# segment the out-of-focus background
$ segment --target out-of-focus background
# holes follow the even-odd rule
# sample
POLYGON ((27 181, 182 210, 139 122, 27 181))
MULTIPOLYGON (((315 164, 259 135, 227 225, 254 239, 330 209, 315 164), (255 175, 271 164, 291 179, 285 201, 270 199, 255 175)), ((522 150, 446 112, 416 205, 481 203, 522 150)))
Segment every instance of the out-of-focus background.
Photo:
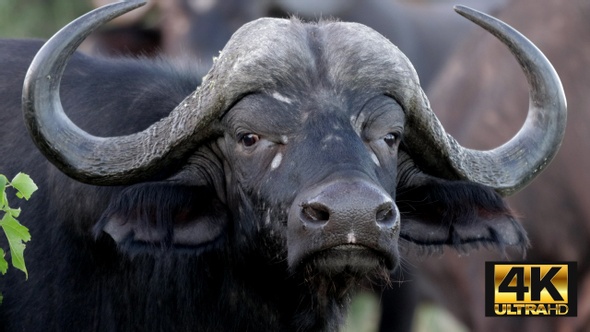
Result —
MULTIPOLYGON (((568 100, 569 111, 567 133, 562 147, 555 160, 533 184, 508 200, 520 216, 532 242, 525 259, 534 262, 578 261, 578 318, 484 318, 484 262, 509 259, 520 261, 522 256, 512 254, 502 255, 484 248, 462 255, 448 249, 439 255, 420 257, 412 254, 405 259, 400 283, 393 282, 393 291, 366 291, 355 298, 345 331, 590 331, 590 175, 590 92, 590 0, 324 0, 153 0, 146 6, 110 23, 88 38, 81 48, 84 52, 106 56, 169 56, 196 61, 206 72, 214 57, 236 29, 246 22, 262 16, 287 17, 294 15, 307 19, 332 18, 363 23, 384 34, 406 54, 415 66, 433 109, 447 130, 465 146, 480 149, 492 148, 509 139, 524 122, 528 102, 526 81, 515 60, 499 42, 455 13, 451 8, 458 2, 497 16, 523 33, 544 52, 560 74, 568 100)), ((91 9, 109 2, 105 0, 0 0, 0 38, 47 38, 70 21, 91 9)))
POLYGON ((76 17, 92 8, 90 1, 45 0, 26 0, 22 1, 14 0, 0 0, 0 37, 5 38, 21 38, 25 37, 48 38, 55 32, 76 17))

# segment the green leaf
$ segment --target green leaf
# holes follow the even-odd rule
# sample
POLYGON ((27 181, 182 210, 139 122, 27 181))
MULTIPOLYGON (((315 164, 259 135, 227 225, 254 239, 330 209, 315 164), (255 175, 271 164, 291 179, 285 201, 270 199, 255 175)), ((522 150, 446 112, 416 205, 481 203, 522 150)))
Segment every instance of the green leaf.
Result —
POLYGON ((6 186, 8 182, 7 178, 4 175, 0 174, 0 210, 3 210, 7 204, 7 203, 5 200, 5 194, 6 186))
POLYGON ((5 274, 6 274, 8 268, 8 264, 5 258, 5 253, 3 249, 1 247, 0 249, 0 273, 5 274))
POLYGON ((0 222, 0 225, 3 229, 8 240, 9 244, 12 261, 12 265, 16 268, 24 272, 28 279, 28 273, 25 266, 24 257, 25 242, 29 241, 31 237, 27 228, 19 223, 16 219, 14 219, 10 213, 6 213, 0 222))
POLYGON ((18 218, 21 212, 21 208, 14 209, 10 208, 8 208, 7 207, 6 212, 11 214, 14 218, 18 218))
POLYGON ((20 198, 25 198, 27 201, 31 196, 38 188, 34 181, 30 177, 30 176, 24 173, 18 173, 11 182, 11 185, 18 191, 17 196, 20 198))

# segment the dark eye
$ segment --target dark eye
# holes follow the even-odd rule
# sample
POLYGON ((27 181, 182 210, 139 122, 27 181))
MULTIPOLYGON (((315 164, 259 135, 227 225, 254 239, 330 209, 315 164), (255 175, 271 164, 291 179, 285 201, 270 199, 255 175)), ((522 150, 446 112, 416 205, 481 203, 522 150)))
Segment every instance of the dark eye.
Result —
POLYGON ((254 145, 258 142, 260 138, 258 135, 254 134, 246 134, 242 136, 240 140, 241 144, 246 147, 250 147, 254 145))
POLYGON ((390 133, 383 137, 384 142, 390 147, 394 147, 396 144, 398 140, 399 135, 392 133, 390 133))

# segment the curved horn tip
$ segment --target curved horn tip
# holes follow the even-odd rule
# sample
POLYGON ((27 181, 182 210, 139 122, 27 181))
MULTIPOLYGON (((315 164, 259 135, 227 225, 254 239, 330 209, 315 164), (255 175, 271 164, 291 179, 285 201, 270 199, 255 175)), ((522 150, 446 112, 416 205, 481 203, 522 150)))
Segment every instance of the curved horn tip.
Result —
MULTIPOLYGON (((511 29, 511 27, 497 18, 480 11, 467 6, 461 5, 456 5, 452 8, 459 14, 470 21, 491 32, 486 26, 489 25, 499 25, 506 26, 511 29)), ((515 30, 516 33, 520 34, 519 32, 515 30)))
POLYGON ((148 0, 121 0, 113 2, 107 4, 101 7, 106 7, 114 5, 123 5, 130 10, 136 9, 145 5, 150 1, 148 0))
MULTIPOLYGON (((95 171, 99 168, 85 157, 70 156, 74 151, 79 150, 79 146, 96 147, 101 151, 105 139, 93 137, 70 122, 63 110, 59 96, 59 85, 66 63, 70 56, 90 33, 109 20, 146 4, 147 0, 120 0, 95 9, 75 19, 52 36, 42 47, 31 62, 23 82, 22 99, 22 108, 27 128, 42 153, 63 172, 71 177, 83 182, 109 184, 121 184, 120 179, 111 180, 95 171), (70 140, 56 139, 54 137, 64 137, 63 132, 71 133, 70 140), (81 144, 72 137, 82 138, 87 143, 81 144), (63 134, 56 136, 55 132, 63 134)), ((116 177, 115 171, 108 174, 116 177)), ((135 178, 141 178, 141 174, 135 178)))
POLYGON ((457 13, 471 21, 473 21, 477 19, 488 18, 494 19, 494 18, 482 12, 472 8, 462 5, 455 5, 453 8, 457 13))
MULTIPOLYGON (((547 144, 531 144, 540 151, 525 162, 531 167, 523 169, 533 173, 527 174, 521 172, 517 177, 507 176, 516 182, 502 184, 496 187, 496 182, 483 183, 492 187, 503 195, 510 195, 523 188, 539 174, 555 156, 563 138, 566 123, 567 105, 561 81, 550 62, 536 46, 518 31, 498 19, 468 7, 458 5, 453 8, 457 13, 491 33, 509 48, 523 70, 529 84, 529 112, 522 128, 530 132, 536 128, 537 137, 550 134, 546 140, 547 144)), ((492 153, 497 150, 503 153, 513 155, 512 151, 519 151, 518 146, 520 141, 527 139, 522 129, 517 135, 504 145, 487 153, 492 153)), ((483 178, 476 177, 476 182, 480 180, 488 181, 483 178)), ((494 159, 500 159, 497 155, 494 159)))
POLYGON ((482 13, 472 8, 462 5, 454 5, 453 8, 456 12, 462 15, 468 15, 471 13, 482 13))
POLYGON ((149 1, 145 0, 123 0, 123 2, 126 2, 132 4, 136 4, 142 6, 144 5, 149 1))

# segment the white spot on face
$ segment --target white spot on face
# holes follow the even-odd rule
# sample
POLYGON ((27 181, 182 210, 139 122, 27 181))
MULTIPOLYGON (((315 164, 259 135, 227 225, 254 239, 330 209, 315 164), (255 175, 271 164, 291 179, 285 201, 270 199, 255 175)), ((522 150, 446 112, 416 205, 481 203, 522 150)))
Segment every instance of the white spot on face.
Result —
POLYGON ((281 143, 283 144, 287 144, 288 142, 288 137, 286 135, 282 135, 281 138, 281 143))
POLYGON ((357 134, 357 135, 361 136, 362 128, 365 123, 365 120, 366 116, 364 113, 360 113, 357 118, 354 115, 350 118, 352 126, 357 134))
POLYGON ((380 162, 378 158, 375 153, 372 153, 371 151, 371 157, 375 164, 380 167, 380 162))
POLYGON ((293 103, 291 102, 293 101, 289 98, 284 96, 277 92, 273 92, 272 97, 279 101, 289 104, 293 103))
POLYGON ((356 243, 356 238, 355 234, 351 232, 347 235, 348 243, 352 244, 356 243))
POLYGON ((282 161, 282 155, 281 153, 277 153, 273 159, 271 163, 271 170, 273 170, 279 167, 282 161))
POLYGON ((333 141, 338 142, 344 141, 342 140, 344 139, 340 136, 329 134, 331 135, 327 135, 322 139, 321 143, 326 144, 333 141))
POLYGON ((309 112, 302 112, 301 121, 303 122, 307 121, 307 120, 309 116, 309 112))

